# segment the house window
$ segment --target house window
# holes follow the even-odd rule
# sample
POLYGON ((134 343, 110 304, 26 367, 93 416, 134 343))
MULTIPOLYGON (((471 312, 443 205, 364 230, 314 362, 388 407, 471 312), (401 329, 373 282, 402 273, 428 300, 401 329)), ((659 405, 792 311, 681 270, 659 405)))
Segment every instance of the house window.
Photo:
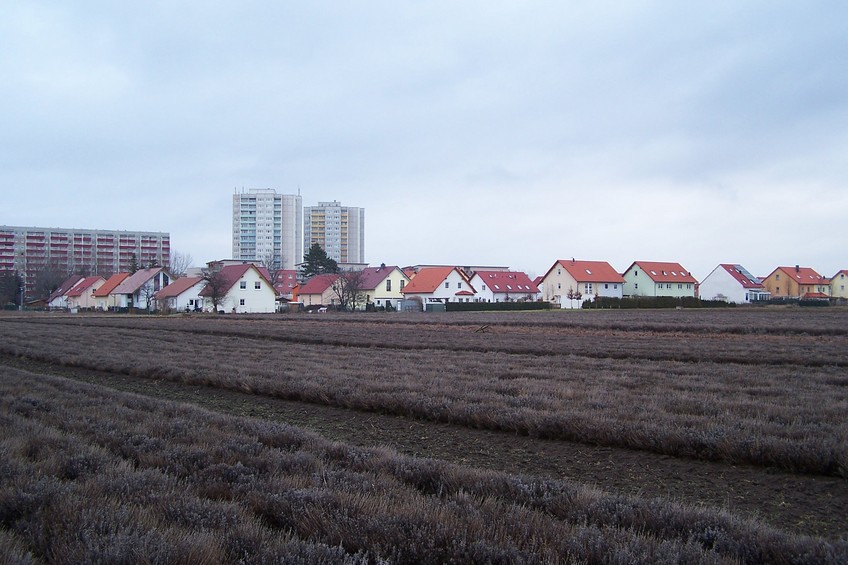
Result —
POLYGON ((247 288, 247 284, 246 281, 240 281, 240 290, 241 288, 243 290, 247 288))
POLYGON ((254 284, 254 288, 255 290, 259 290, 261 289, 261 285, 260 281, 255 281, 254 284))
POLYGON ((691 284, 687 284, 687 289, 690 289, 691 291, 692 286, 691 284))
POLYGON ((240 299, 240 305, 243 306, 245 305, 245 299, 240 299))
POLYGON ((561 283, 557 283, 557 289, 561 289, 561 283))
POLYGON ((775 277, 776 280, 780 280, 780 274, 776 274, 775 277))
POLYGON ((588 294, 592 294, 592 283, 586 283, 585 286, 585 292, 588 294))
POLYGON ((609 287, 609 285, 605 283, 604 286, 605 289, 608 289, 609 287))
POLYGON ((405 285, 405 280, 401 279, 400 282, 400 290, 403 290, 405 285))
POLYGON ((392 283, 391 279, 387 279, 386 282, 386 291, 389 292, 392 290, 392 283))
POLYGON ((682 289, 683 287, 683 285, 682 284, 678 284, 678 289, 682 289))
POLYGON ((449 288, 449 282, 447 281, 445 281, 444 286, 445 288, 449 288))
POLYGON ((635 283, 634 286, 635 289, 638 289, 638 283, 635 283))
POLYGON ((457 288, 460 289, 462 288, 462 283, 460 282, 457 283, 457 288))
POLYGON ((671 288, 671 284, 669 283, 667 283, 666 286, 667 289, 670 289, 671 288))

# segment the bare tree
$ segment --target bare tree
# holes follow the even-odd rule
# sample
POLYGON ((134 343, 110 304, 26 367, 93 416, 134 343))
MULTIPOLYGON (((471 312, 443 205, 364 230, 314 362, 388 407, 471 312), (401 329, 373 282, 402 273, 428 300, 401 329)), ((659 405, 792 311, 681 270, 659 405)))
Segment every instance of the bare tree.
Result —
POLYGON ((177 251, 174 251, 170 254, 168 266, 168 272, 176 278, 185 276, 187 269, 192 266, 193 258, 190 254, 177 251))
POLYGON ((142 285, 139 290, 139 298, 145 302, 148 314, 155 310, 155 300, 154 296, 158 290, 154 285, 153 281, 151 280, 142 285))
POLYGON ((350 270, 342 273, 332 287, 335 294, 338 299, 341 310, 345 311, 348 310, 354 311, 359 304, 363 303, 366 299, 364 292, 363 286, 365 275, 364 271, 358 270, 350 270))
POLYGON ((213 311, 218 312, 220 306, 222 306, 229 288, 226 278, 222 275, 221 271, 208 271, 202 277, 205 282, 205 286, 201 292, 203 296, 211 301, 213 306, 213 311))
POLYGON ((267 252, 264 257, 261 258, 261 263, 263 267, 265 267, 269 274, 269 278, 272 285, 276 285, 279 272, 282 271, 282 258, 274 253, 274 250, 267 252))

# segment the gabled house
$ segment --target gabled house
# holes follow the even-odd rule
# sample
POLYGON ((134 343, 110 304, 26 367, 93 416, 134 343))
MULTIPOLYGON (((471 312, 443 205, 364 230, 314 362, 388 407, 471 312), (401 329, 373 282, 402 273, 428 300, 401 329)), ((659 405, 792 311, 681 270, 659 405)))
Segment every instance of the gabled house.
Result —
POLYGON ((719 264, 699 285, 699 297, 708 300, 721 300, 738 304, 747 304, 769 300, 771 296, 763 285, 762 280, 756 277, 739 264, 719 264))
POLYGON ((47 303, 48 308, 53 309, 63 309, 68 307, 67 293, 75 286, 85 279, 83 276, 77 275, 73 275, 63 281, 56 290, 52 292, 48 298, 47 303))
POLYGON ((312 306, 333 306, 338 304, 338 297, 333 287, 341 276, 338 274, 321 274, 312 277, 297 289, 297 301, 301 302, 305 307, 312 306))
POLYGON ((832 277, 830 281, 830 296, 834 298, 839 298, 848 299, 848 269, 841 270, 832 277))
POLYGON ((207 283, 198 295, 204 299, 204 310, 214 311, 214 301, 218 300, 218 309, 235 313, 274 313, 276 309, 276 301, 278 294, 268 277, 262 273, 259 267, 252 263, 243 263, 224 266, 218 272, 218 281, 215 285, 207 283))
POLYGON ((92 309, 96 307, 96 302, 93 293, 105 283, 105 279, 100 276, 93 276, 85 278, 71 289, 66 295, 69 309, 92 309))
POLYGON ((556 261, 542 278, 543 294, 543 299, 564 308, 580 308, 584 302, 593 300, 595 296, 606 297, 622 298, 625 279, 606 261, 585 261, 572 259, 556 261))
POLYGON ((131 274, 127 273, 116 273, 107 279, 98 289, 93 292, 93 298, 95 302, 95 308, 99 310, 108 311, 118 308, 118 296, 112 294, 112 291, 126 279, 131 274))
POLYGON ((689 297, 696 297, 698 293, 698 281, 685 269, 679 263, 636 261, 624 272, 623 276, 625 281, 623 295, 628 296, 661 297, 661 296, 678 298, 689 297))
POLYGON ((202 310, 203 301, 200 295, 201 290, 205 287, 205 282, 202 277, 193 276, 195 277, 182 277, 173 281, 167 286, 159 290, 154 296, 157 303, 158 309, 165 309, 189 312, 202 310))
POLYGON ((130 308, 154 310, 155 306, 154 296, 156 292, 169 285, 171 281, 171 277, 161 266, 139 270, 125 278, 110 294, 114 296, 117 308, 130 308))
POLYGON ((764 287, 771 293, 772 297, 779 298, 804 299, 825 299, 829 297, 831 283, 830 279, 822 276, 811 268, 797 266, 793 267, 778 267, 763 280, 764 287))
POLYGON ((359 287, 364 297, 361 307, 365 308, 367 304, 372 304, 378 308, 383 307, 397 308, 398 303, 404 296, 402 292, 409 281, 407 275, 397 266, 388 266, 382 264, 378 267, 367 267, 361 271, 359 287))
POLYGON ((416 297, 420 298, 424 306, 433 303, 462 302, 472 302, 476 295, 476 291, 466 276, 458 267, 445 267, 426 267, 419 270, 402 291, 405 299, 410 299, 416 297))
POLYGON ((481 302, 535 301, 541 298, 541 294, 536 284, 530 279, 526 273, 518 271, 476 271, 469 281, 477 293, 475 299, 481 302))

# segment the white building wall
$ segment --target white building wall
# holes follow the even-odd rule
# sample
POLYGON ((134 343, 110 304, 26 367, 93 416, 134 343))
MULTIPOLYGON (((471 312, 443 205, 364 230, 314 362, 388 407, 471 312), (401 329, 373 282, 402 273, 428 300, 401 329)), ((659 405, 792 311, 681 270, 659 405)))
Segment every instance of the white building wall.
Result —
POLYGON ((234 284, 225 297, 225 303, 221 306, 226 312, 247 313, 272 313, 276 311, 276 295, 273 289, 268 283, 254 268, 247 270, 240 280, 234 284))

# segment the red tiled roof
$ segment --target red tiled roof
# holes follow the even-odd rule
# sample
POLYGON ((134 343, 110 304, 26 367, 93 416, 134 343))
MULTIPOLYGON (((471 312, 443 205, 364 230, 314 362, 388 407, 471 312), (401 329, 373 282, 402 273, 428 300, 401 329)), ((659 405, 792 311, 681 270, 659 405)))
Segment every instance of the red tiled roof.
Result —
POLYGON ((456 291, 455 296, 474 296, 474 293, 468 290, 461 290, 457 292, 456 291))
POLYGON ((638 266, 644 273, 656 283, 671 283, 673 282, 698 284, 698 281, 678 263, 668 262, 657 262, 635 261, 626 272, 633 268, 634 265, 638 266))
POLYGON ((805 299, 829 299, 828 295, 820 292, 809 292, 804 294, 802 298, 805 299))
POLYGON ((202 277, 183 277, 173 281, 172 283, 158 291, 153 297, 157 300, 161 300, 175 297, 188 290, 203 280, 202 277))
POLYGON ((783 272, 787 276, 802 285, 825 284, 829 284, 829 279, 823 277, 812 268, 802 267, 778 267, 772 274, 779 270, 783 272))
POLYGON ((400 269, 396 266, 380 266, 378 267, 368 267, 362 271, 363 275, 361 285, 362 290, 370 290, 375 289, 389 276, 397 269, 400 269))
POLYGON ((734 264, 720 264, 721 267, 746 289, 762 289, 763 286, 760 280, 752 275, 740 265, 734 264))
POLYGON ((81 281, 65 294, 69 297, 79 297, 83 295, 88 289, 99 281, 104 280, 101 276, 93 276, 91 277, 87 277, 81 281))
POLYGON ((67 279, 49 296, 48 301, 49 302, 57 298, 64 296, 75 286, 85 278, 78 275, 73 275, 67 279))
POLYGON ((479 278, 482 283, 487 285, 490 290, 495 293, 517 293, 524 294, 529 293, 534 294, 540 292, 535 282, 531 281, 526 273, 517 271, 477 271, 474 276, 479 278))
POLYGON ((402 290, 403 294, 431 293, 441 286, 450 273, 458 269, 448 266, 446 267, 436 267, 422 268, 402 290))
POLYGON ((321 274, 311 278, 298 289, 298 296, 307 295, 321 295, 339 279, 340 275, 336 274, 321 274))
MULTIPOLYGON (((276 293, 267 276, 263 274, 262 269, 251 263, 229 265, 221 268, 220 273, 224 281, 223 287, 226 293, 240 280, 248 270, 253 269, 267 282, 276 293)), ((207 286, 199 292, 199 296, 210 296, 211 290, 207 293, 207 286)))
POLYGON ((624 279, 608 262, 600 261, 558 260, 549 270, 545 277, 558 265, 568 272, 571 277, 578 283, 615 283, 624 284, 624 279))
POLYGON ((114 294, 133 294, 146 283, 163 270, 161 267, 153 267, 155 268, 142 269, 130 275, 119 284, 112 292, 114 294))
POLYGON ((93 296, 98 297, 106 297, 120 284, 129 276, 129 273, 116 273, 106 280, 106 282, 93 293, 93 296))

